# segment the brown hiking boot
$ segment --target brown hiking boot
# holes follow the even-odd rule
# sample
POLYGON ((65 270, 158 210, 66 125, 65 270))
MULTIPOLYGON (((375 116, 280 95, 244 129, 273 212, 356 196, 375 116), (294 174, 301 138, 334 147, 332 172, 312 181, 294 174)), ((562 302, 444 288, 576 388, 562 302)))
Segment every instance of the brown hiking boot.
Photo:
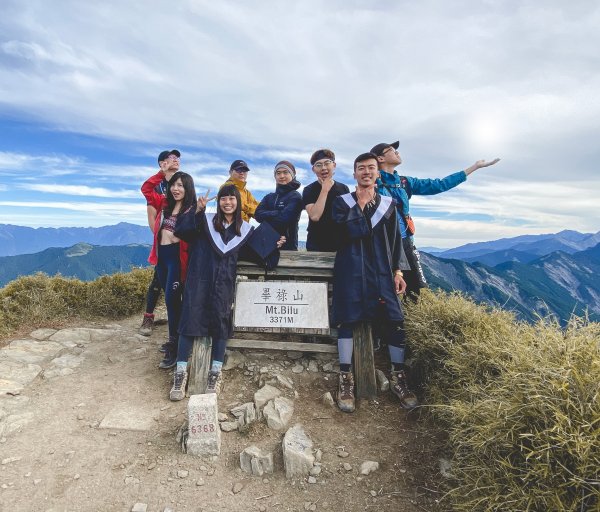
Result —
POLYGON ((140 335, 146 336, 150 336, 152 332, 154 324, 154 315, 145 314, 143 320, 143 321, 138 331, 140 335))
POLYGON ((419 405, 416 395, 408 389, 407 379, 405 371, 401 370, 399 371, 392 371, 390 377, 390 389, 400 400, 400 404, 404 409, 411 410, 419 405))
POLYGON ((340 371, 339 378, 337 404, 341 411, 351 413, 349 412, 354 412, 355 408, 354 385, 354 377, 352 372, 344 372, 340 371))
POLYGON ((223 381, 221 372, 209 371, 206 390, 205 393, 214 393, 219 394, 221 390, 223 381))
POLYGON ((174 382, 172 387, 170 393, 169 397, 171 401, 179 401, 185 399, 185 390, 187 382, 188 375, 186 371, 176 371, 174 374, 174 382))

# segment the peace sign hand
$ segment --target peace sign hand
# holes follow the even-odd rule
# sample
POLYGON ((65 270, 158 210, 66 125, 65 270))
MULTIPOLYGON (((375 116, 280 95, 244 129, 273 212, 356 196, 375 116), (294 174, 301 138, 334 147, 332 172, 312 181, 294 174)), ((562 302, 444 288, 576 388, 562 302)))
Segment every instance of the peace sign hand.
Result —
POLYGON ((197 202, 197 206, 196 211, 199 212, 205 210, 206 206, 210 199, 209 198, 210 190, 209 188, 204 196, 199 196, 197 202))

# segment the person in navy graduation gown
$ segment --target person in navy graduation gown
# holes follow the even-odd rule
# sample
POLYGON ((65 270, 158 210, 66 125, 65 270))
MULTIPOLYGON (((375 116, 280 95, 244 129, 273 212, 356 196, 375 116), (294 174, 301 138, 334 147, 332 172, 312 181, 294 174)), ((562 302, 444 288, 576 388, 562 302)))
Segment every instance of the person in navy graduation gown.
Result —
MULTIPOLYGON (((242 217, 240 193, 234 185, 224 185, 219 191, 217 197, 217 213, 206 213, 207 194, 198 198, 197 209, 179 217, 175 229, 176 236, 189 243, 189 258, 187 278, 179 326, 179 342, 176 368, 173 386, 170 392, 170 400, 182 400, 185 396, 185 387, 187 380, 187 363, 195 337, 212 337, 211 365, 206 391, 208 393, 218 393, 221 385, 221 373, 227 341, 232 332, 231 313, 234 295, 237 262, 240 251, 250 239, 253 229, 242 217)), ((282 236, 276 245, 280 247, 286 240, 282 236)))
POLYGON ((409 268, 399 234, 394 199, 378 194, 375 184, 379 175, 377 157, 371 153, 365 153, 358 156, 354 163, 354 177, 357 183, 356 191, 339 196, 333 201, 332 218, 337 227, 340 241, 334 264, 333 307, 332 316, 334 325, 338 325, 338 347, 340 366, 337 403, 342 412, 351 412, 355 411, 354 378, 351 365, 353 352, 353 328, 357 322, 366 321, 376 322, 384 339, 388 344, 392 366, 391 379, 393 392, 398 396, 403 407, 411 410, 418 404, 414 394, 408 389, 404 361, 405 336, 403 323, 404 317, 398 296, 406 290, 402 271, 409 268))

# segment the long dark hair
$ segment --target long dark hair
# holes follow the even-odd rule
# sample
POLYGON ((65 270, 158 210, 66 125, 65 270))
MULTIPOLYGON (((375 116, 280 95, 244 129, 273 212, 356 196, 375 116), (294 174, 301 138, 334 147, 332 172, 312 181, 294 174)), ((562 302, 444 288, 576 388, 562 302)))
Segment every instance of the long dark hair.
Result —
POLYGON ((213 219, 213 223, 215 230, 222 234, 225 232, 225 225, 226 219, 220 207, 220 199, 224 196, 236 196, 237 206, 233 218, 233 222, 235 225, 235 229, 237 236, 241 235, 241 228, 243 224, 241 207, 242 209, 241 197, 239 192, 235 185, 226 185, 222 186, 217 195, 217 212, 213 219))
POLYGON ((165 208, 165 217, 170 216, 176 204, 176 201, 171 192, 171 186, 179 179, 181 179, 185 192, 179 212, 182 213, 186 211, 193 206, 195 209, 197 201, 193 178, 188 174, 179 170, 178 172, 174 173, 168 182, 166 197, 167 201, 167 205, 165 208))

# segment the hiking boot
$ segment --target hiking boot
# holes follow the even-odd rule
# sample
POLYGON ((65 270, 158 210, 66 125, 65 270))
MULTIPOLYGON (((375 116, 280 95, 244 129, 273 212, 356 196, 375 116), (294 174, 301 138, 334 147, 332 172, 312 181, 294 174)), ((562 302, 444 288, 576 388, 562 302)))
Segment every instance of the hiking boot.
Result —
POLYGON ((174 382, 172 388, 171 388, 169 397, 171 401, 179 401, 185 399, 185 390, 187 382, 188 375, 186 371, 176 371, 174 374, 174 382))
POLYGON ((404 370, 392 371, 390 375, 390 390, 399 398, 401 406, 405 409, 411 410, 418 406, 418 400, 416 396, 408 387, 406 374, 404 370))
POLYGON ((171 368, 175 366, 177 361, 177 345, 171 341, 165 343, 166 347, 164 358, 159 364, 159 368, 163 369, 167 369, 171 368))
POLYGON ((337 404, 341 411, 351 413, 349 412, 354 412, 355 408, 354 385, 354 377, 352 372, 344 372, 340 371, 339 378, 337 404))
POLYGON ((167 342, 165 342, 159 347, 158 351, 162 353, 165 353, 167 349, 167 342))
POLYGON ((140 335, 146 336, 150 336, 152 332, 154 324, 154 315, 145 313, 143 319, 143 321, 138 331, 140 335))
POLYGON ((209 371, 206 389, 205 393, 215 393, 218 395, 221 391, 223 379, 222 378, 221 372, 212 371, 209 371))

